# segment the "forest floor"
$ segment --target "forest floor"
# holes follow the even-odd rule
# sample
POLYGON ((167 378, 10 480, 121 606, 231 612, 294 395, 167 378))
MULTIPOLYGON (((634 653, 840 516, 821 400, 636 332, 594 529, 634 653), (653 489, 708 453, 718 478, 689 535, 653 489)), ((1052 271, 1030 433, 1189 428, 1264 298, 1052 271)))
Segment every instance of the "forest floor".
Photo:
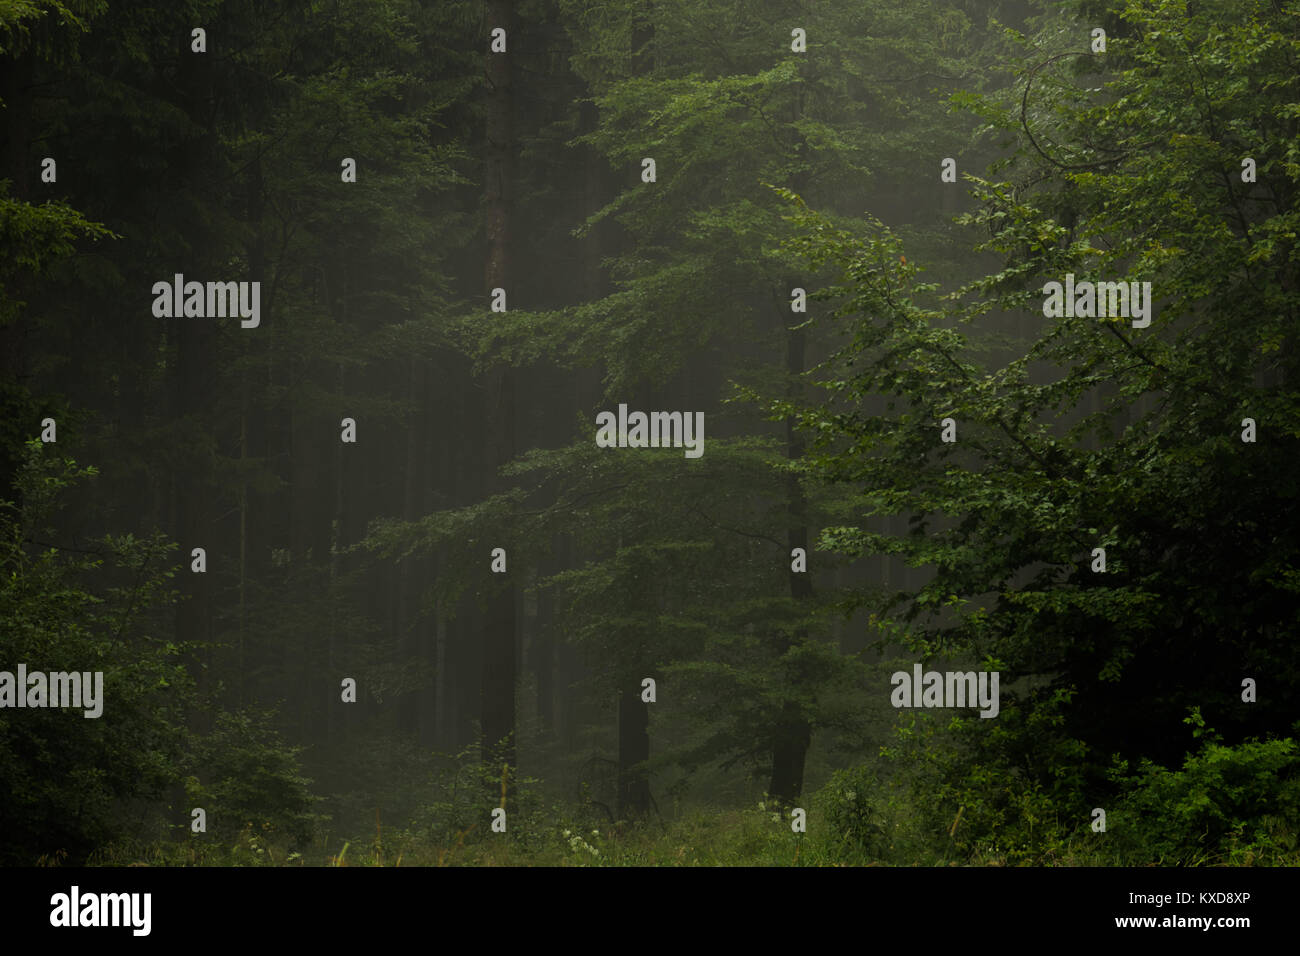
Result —
MULTIPOLYGON (((963 852, 955 844, 949 856, 916 845, 902 835, 880 855, 816 833, 817 818, 809 818, 809 833, 793 833, 789 821, 765 809, 734 810, 700 809, 671 821, 654 820, 637 825, 522 827, 510 834, 483 833, 486 827, 470 827, 449 840, 437 841, 405 831, 380 828, 364 839, 321 838, 300 851, 246 828, 234 841, 213 839, 120 843, 103 848, 91 857, 91 865, 202 866, 363 866, 777 866, 1098 866, 1133 865, 1091 849, 1086 842, 1042 854, 982 855, 963 852)), ((1202 865, 1300 865, 1300 853, 1285 859, 1203 860, 1202 865)))

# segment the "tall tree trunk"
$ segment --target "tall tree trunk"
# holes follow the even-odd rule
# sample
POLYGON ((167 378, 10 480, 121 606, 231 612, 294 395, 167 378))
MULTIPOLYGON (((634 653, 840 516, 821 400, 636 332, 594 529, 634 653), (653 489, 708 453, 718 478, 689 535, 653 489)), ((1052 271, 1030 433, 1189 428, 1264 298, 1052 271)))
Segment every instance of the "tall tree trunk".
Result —
MULTIPOLYGON (((647 814, 650 807, 649 782, 642 764, 650 757, 649 719, 648 705, 641 700, 641 679, 650 675, 646 667, 635 669, 635 662, 627 662, 618 695, 617 811, 620 818, 627 819, 647 814)), ((645 0, 636 15, 631 36, 632 73, 639 76, 649 75, 653 68, 654 26, 652 20, 653 7, 650 0, 645 0)), ((656 388, 648 387, 642 392, 640 406, 651 409, 659 407, 656 388)), ((631 237, 625 233, 620 237, 622 242, 631 242, 631 237)), ((638 659, 643 655, 638 653, 631 656, 638 659)))
MULTIPOLYGON (((806 758, 811 736, 811 727, 798 705, 787 700, 782 707, 772 738, 772 766, 768 792, 781 806, 791 805, 801 795, 806 758)), ((808 529, 806 523, 806 502, 796 476, 788 475, 786 481, 787 506, 792 522, 787 531, 787 543, 790 550, 797 548, 808 549, 808 529)), ((804 329, 786 329, 786 364, 792 395, 798 392, 796 376, 803 371, 805 347, 804 329)), ((809 571, 797 572, 792 570, 788 572, 791 597, 798 601, 806 601, 814 594, 809 571)), ((793 416, 785 419, 787 460, 795 460, 803 454, 803 442, 798 433, 793 416)), ((780 638, 777 649, 782 657, 794 646, 806 638, 806 632, 798 631, 792 638, 780 638)), ((786 679, 793 682, 797 675, 789 674, 786 679)))
MULTIPOLYGON (((553 615, 553 596, 549 590, 543 590, 538 595, 534 635, 531 651, 531 665, 537 685, 536 713, 541 730, 545 735, 554 728, 554 689, 555 667, 553 615)), ((539 569, 539 578, 547 576, 555 571, 553 559, 548 559, 539 569)))
MULTIPOLYGON (((455 728, 458 711, 454 693, 457 674, 451 670, 455 661, 453 642, 455 633, 448 623, 454 609, 440 599, 434 609, 434 641, 435 691, 432 734, 435 749, 454 752, 458 743, 455 728)), ((461 457, 454 454, 455 442, 460 438, 459 429, 435 429, 430 446, 430 474, 436 476, 435 500, 443 504, 457 505, 461 503, 461 473, 464 466, 461 457)), ((430 398, 450 416, 451 421, 465 421, 464 390, 456 387, 461 382, 435 376, 430 379, 430 398)), ((446 547, 439 547, 433 561, 435 576, 446 564, 446 547)))
MULTIPOLYGON (((210 692, 213 669, 211 581, 220 568, 230 568, 230 556, 222 554, 210 503, 212 462, 202 460, 203 452, 179 456, 171 476, 172 528, 179 545, 183 571, 178 581, 182 597, 176 608, 175 621, 178 640, 201 642, 192 669, 200 695, 210 692), (192 550, 198 546, 206 551, 206 572, 190 573, 192 550)), ((212 322, 172 319, 169 330, 175 338, 177 351, 170 384, 177 426, 212 439, 211 400, 216 390, 215 328, 212 322)), ((208 135, 195 135, 185 143, 181 178, 197 191, 209 176, 208 147, 216 144, 207 113, 208 88, 199 58, 190 56, 184 40, 177 80, 179 101, 196 127, 208 127, 208 135)), ((176 272, 195 273, 204 269, 203 255, 210 254, 215 242, 206 227, 197 225, 189 240, 195 256, 186 262, 177 262, 176 272)), ((193 730, 202 733, 211 729, 212 714, 202 709, 195 714, 193 730)), ((190 439, 192 447, 205 448, 207 441, 190 439)))
MULTIPOLYGON (((768 794, 782 806, 791 806, 801 794, 806 760, 811 738, 811 728, 807 716, 795 701, 785 700, 776 722, 771 743, 772 763, 768 794)), ((785 360, 788 394, 794 401, 802 392, 800 377, 805 367, 806 334, 803 328, 792 328, 786 323, 801 324, 803 317, 791 313, 788 306, 778 306, 778 314, 785 332, 785 360)), ((786 477, 787 509, 791 522, 787 530, 787 563, 792 561, 790 553, 796 547, 808 552, 807 503, 796 476, 791 474, 786 477)), ((807 602, 813 595, 811 568, 802 572, 788 571, 790 595, 797 602, 807 602)), ((785 419, 787 461, 802 457, 804 445, 792 416, 785 419)), ((791 648, 807 640, 807 632, 801 628, 792 635, 781 634, 776 648, 779 658, 786 658, 791 648)), ((791 125, 806 152, 809 144, 797 131, 803 112, 803 96, 800 91, 792 104, 791 125)), ((809 181, 807 168, 801 168, 791 178, 791 188, 802 194, 809 181)), ((802 282, 790 277, 779 290, 778 302, 802 282)), ((785 685, 796 686, 802 677, 783 666, 785 685)))
MULTIPOLYGON (((256 589, 250 583, 264 579, 268 568, 273 529, 263 496, 250 487, 247 458, 261 459, 263 469, 268 466, 266 413, 259 399, 255 369, 246 361, 241 372, 240 391, 240 435, 241 481, 239 491, 240 531, 239 586, 239 663, 242 692, 250 625, 256 589)), ((264 195, 261 166, 259 157, 250 164, 245 187, 245 220, 250 236, 246 249, 250 281, 263 281, 266 277, 266 253, 263 233, 264 195)), ((265 357, 269 386, 274 358, 269 354, 265 357)))
MULTIPOLYGON (((510 216, 512 193, 513 116, 512 52, 494 53, 486 52, 486 129, 484 182, 487 202, 485 287, 490 302, 493 288, 509 289, 510 216)), ((493 594, 484 623, 483 658, 481 691, 482 699, 483 760, 495 766, 515 766, 516 602, 510 575, 519 569, 506 541, 492 545, 507 548, 507 570, 502 593, 493 594)), ((515 378, 509 366, 496 365, 484 376, 485 495, 505 489, 498 470, 514 456, 515 378)), ((485 0, 487 29, 505 28, 508 52, 517 41, 514 33, 513 6, 508 0, 485 0)), ((483 556, 485 574, 488 555, 483 556)))
MULTIPOLYGON (((414 521, 421 512, 423 503, 418 492, 427 479, 422 473, 423 458, 425 394, 422 363, 412 356, 407 363, 407 400, 411 410, 407 428, 403 482, 403 520, 414 521)), ((419 590, 417 581, 426 562, 421 558, 409 556, 400 562, 397 569, 396 622, 401 659, 406 662, 418 659, 424 650, 423 629, 418 603, 419 590)), ((401 732, 418 734, 420 730, 422 705, 426 695, 422 689, 415 693, 403 695, 398 710, 398 722, 401 732)))

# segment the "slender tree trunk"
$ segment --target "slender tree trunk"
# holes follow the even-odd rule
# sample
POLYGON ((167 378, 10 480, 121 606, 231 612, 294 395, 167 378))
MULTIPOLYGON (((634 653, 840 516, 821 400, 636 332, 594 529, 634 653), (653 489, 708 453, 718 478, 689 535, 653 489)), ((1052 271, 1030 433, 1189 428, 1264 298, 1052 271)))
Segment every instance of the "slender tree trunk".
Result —
MULTIPOLYGON (((650 757, 649 718, 648 705, 641 700, 641 679, 649 675, 647 666, 636 670, 635 663, 628 661, 618 692, 617 814, 625 819, 646 815, 650 807, 649 782, 642 764, 650 757)), ((653 39, 652 4, 645 0, 636 16, 631 37, 633 75, 648 75, 653 69, 653 39)), ((646 388, 642 395, 642 404, 647 408, 659 407, 655 388, 646 388)), ((632 238, 625 234, 620 239, 628 243, 632 238)), ((628 655, 638 659, 640 654, 628 655)))
MULTIPOLYGON (((424 393, 422 376, 423 366, 413 357, 407 361, 407 400, 411 410, 407 428, 403 482, 403 520, 416 521, 422 504, 418 496, 421 488, 424 434, 423 421, 424 393)), ((423 649, 420 630, 418 600, 418 579, 424 560, 410 555, 399 564, 396 615, 396 625, 401 659, 416 660, 423 649)), ((418 733, 420 728, 421 703, 425 696, 423 691, 403 696, 398 711, 399 728, 405 733, 418 733)))
MULTIPOLYGON (((801 794, 806 760, 811 738, 811 727, 807 716, 795 701, 785 700, 774 729, 771 745, 772 763, 768 794, 782 806, 791 806, 801 794)), ((788 307, 778 307, 778 313, 785 331, 785 362, 789 397, 796 400, 802 392, 800 376, 805 366, 806 335, 804 329, 789 326, 801 324, 802 316, 789 312, 788 307)), ((807 503, 796 476, 792 474, 786 477, 787 510, 792 522, 787 530, 787 562, 792 562, 791 553, 796 547, 808 551, 807 503)), ((807 602, 813 595, 810 568, 802 572, 788 571, 791 597, 797 602, 807 602)), ((787 460, 794 461, 802 456, 805 447, 792 416, 785 419, 787 460)), ((807 632, 801 628, 792 635, 779 637, 776 649, 780 657, 785 657, 791 649, 807 639, 807 632)), ((792 128, 797 130, 804 106, 802 93, 796 93, 790 116, 792 128)), ((809 183, 807 169, 799 169, 791 178, 791 187, 801 194, 809 183)), ((803 677, 782 666, 787 686, 796 686, 803 677)), ((791 278, 782 284, 781 297, 788 295, 791 288, 802 285, 797 279, 791 278)), ((808 142, 798 135, 806 151, 808 142)))
MULTIPOLYGON (((183 570, 178 580, 182 597, 175 610, 178 640, 201 642, 194 665, 196 685, 201 695, 211 690, 210 676, 213 672, 211 582, 218 569, 231 567, 233 555, 223 554, 212 514, 209 464, 190 455, 180 459, 172 475, 173 533, 179 543, 183 570), (196 546, 205 549, 206 572, 190 572, 191 554, 196 546)), ((177 426, 211 437, 211 400, 216 390, 215 329, 212 323, 173 319, 170 327, 177 349, 171 386, 177 426)), ((197 128, 208 126, 205 83, 199 59, 183 54, 177 80, 180 102, 197 128)), ((215 138, 210 128, 207 136, 194 135, 186 144, 183 177, 195 189, 208 178, 208 150, 215 138)), ((211 251, 214 241, 205 228, 196 225, 196 233, 189 237, 196 256, 175 270, 188 273, 203 267, 201 256, 211 251)), ((211 728, 211 714, 202 710, 195 715, 195 731, 205 732, 211 728)))
MULTIPOLYGON (((260 458, 266 463, 266 433, 263 410, 257 401, 254 370, 246 363, 241 371, 240 390, 240 451, 242 480, 239 488, 240 536, 239 577, 239 666, 241 677, 241 706, 244 702, 242 675, 247 672, 246 655, 252 596, 249 582, 259 580, 266 569, 272 530, 262 499, 250 486, 246 462, 249 457, 260 458)), ((265 276, 265 246, 262 229, 263 211, 263 190, 260 159, 250 164, 245 187, 245 218, 251 237, 246 249, 251 281, 261 281, 265 276)), ((266 358, 269 374, 272 359, 268 354, 266 358)))
MULTIPOLYGON (((541 591, 538 596, 536 617, 534 623, 534 635, 531 647, 531 665, 537 685, 536 713, 543 734, 552 731, 554 724, 554 631, 552 626, 553 608, 553 597, 549 591, 541 591)), ((539 569, 539 578, 548 575, 554 570, 553 560, 548 560, 539 569)))
MULTIPOLYGON (((328 561, 329 579, 326 595, 331 607, 338 600, 342 589, 342 553, 348 544, 345 505, 345 474, 347 470, 346 452, 352 449, 342 443, 336 430, 333 443, 332 525, 335 530, 329 553, 317 560, 328 561)), ((355 703, 341 704, 341 678, 346 677, 356 678, 356 674, 344 674, 340 659, 340 643, 336 615, 330 614, 329 619, 326 654, 328 680, 326 684, 333 696, 324 698, 329 702, 328 738, 332 745, 340 740, 349 725, 346 709, 359 706, 361 701, 369 699, 368 688, 358 685, 355 703)), ((337 366, 337 396, 341 399, 344 394, 345 374, 343 364, 337 366)))
MULTIPOLYGON (((806 758, 811 736, 811 727, 797 704, 787 700, 783 705, 772 740, 772 767, 768 793, 782 805, 790 805, 801 795, 806 758)), ((790 474, 786 481, 787 506, 793 522, 787 531, 787 543, 791 551, 796 548, 808 549, 808 529, 806 523, 806 501, 796 477, 790 474)), ((804 370, 805 334, 803 329, 788 329, 786 335, 786 363, 792 394, 797 394, 797 375, 804 370)), ((788 572, 791 597, 798 601, 806 601, 814 594, 809 571, 797 572, 792 570, 788 572)), ((785 421, 787 459, 794 460, 802 456, 803 444, 793 418, 789 416, 785 421)), ((781 639, 777 648, 779 654, 784 655, 795 645, 805 639, 806 633, 799 630, 792 638, 781 639)), ((787 680, 796 680, 798 675, 788 674, 787 680)))
MULTIPOLYGON (((489 302, 494 288, 509 289, 510 218, 512 194, 513 117, 512 52, 496 53, 486 52, 486 130, 484 182, 487 202, 485 284, 489 302)), ((518 567, 519 555, 510 555, 507 541, 491 545, 507 549, 507 570, 502 593, 493 594, 484 624, 483 657, 481 692, 482 700, 483 760, 494 766, 515 766, 516 602, 511 576, 518 567)), ((486 440, 485 493, 489 495, 505 488, 498 470, 515 455, 515 376, 510 368, 497 364, 484 377, 484 435, 486 440)), ((487 29, 505 28, 508 52, 517 41, 514 31, 513 6, 508 0, 485 0, 487 29)), ((486 553, 483 557, 485 574, 488 561, 486 553)))

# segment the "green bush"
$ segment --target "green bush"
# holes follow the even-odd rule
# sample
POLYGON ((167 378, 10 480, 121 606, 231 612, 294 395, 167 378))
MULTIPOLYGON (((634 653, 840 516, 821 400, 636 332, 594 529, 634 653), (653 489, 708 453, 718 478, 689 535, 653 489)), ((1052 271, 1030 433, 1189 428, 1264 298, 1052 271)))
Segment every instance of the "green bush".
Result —
POLYGON ((154 637, 151 626, 165 627, 154 614, 172 602, 170 561, 174 545, 158 535, 145 539, 122 534, 60 548, 64 536, 50 525, 68 487, 96 475, 37 440, 27 443, 13 501, 0 501, 0 669, 14 672, 20 663, 31 671, 103 672, 102 714, 87 720, 81 710, 54 708, 0 710, 0 865, 30 865, 42 857, 80 863, 92 849, 120 829, 119 811, 129 803, 158 798, 182 773, 185 715, 192 698, 190 681, 181 662, 187 646, 154 637))
MULTIPOLYGON (((534 852, 559 845, 561 811, 544 799, 539 779, 517 775, 509 783, 504 805, 507 812, 505 834, 492 832, 492 810, 503 805, 502 765, 482 763, 480 742, 474 742, 456 754, 436 754, 423 788, 426 798, 410 815, 408 825, 394 834, 394 845, 408 851, 418 847, 434 847, 449 860, 457 859, 461 849, 488 841, 494 844, 507 844, 516 850, 534 852)), ((571 825, 584 830, 598 825, 589 815, 575 814, 571 825)))
POLYGON ((1248 741, 1230 747, 1209 739, 1200 752, 1187 757, 1181 769, 1172 770, 1144 761, 1130 782, 1130 788, 1108 821, 1108 830, 1114 833, 1125 862, 1156 862, 1167 865, 1295 863, 1300 812, 1300 753, 1293 738, 1248 741))
POLYGON ((889 855, 889 837, 885 820, 880 810, 879 788, 873 772, 867 766, 836 771, 817 796, 826 830, 825 843, 829 854, 844 862, 866 862, 883 859, 889 855))
POLYGON ((208 835, 226 840, 249 829, 261 839, 285 840, 297 848, 309 843, 323 818, 313 811, 320 800, 309 792, 310 781, 301 776, 298 760, 299 748, 286 746, 271 725, 271 713, 248 710, 218 715, 215 731, 200 741, 194 757, 201 777, 192 779, 187 790, 187 802, 206 811, 208 835))

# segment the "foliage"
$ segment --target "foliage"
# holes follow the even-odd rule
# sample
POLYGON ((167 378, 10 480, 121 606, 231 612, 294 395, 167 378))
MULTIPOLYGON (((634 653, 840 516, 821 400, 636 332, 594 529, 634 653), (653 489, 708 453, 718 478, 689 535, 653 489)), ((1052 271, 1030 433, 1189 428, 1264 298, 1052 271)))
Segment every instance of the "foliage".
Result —
POLYGON ((193 756, 194 766, 201 768, 202 778, 191 777, 186 796, 188 805, 206 810, 208 838, 227 842, 247 827, 264 839, 284 837, 294 849, 308 843, 324 820, 312 810, 320 800, 309 792, 310 781, 301 776, 297 758, 300 748, 286 746, 271 724, 272 713, 245 711, 219 714, 213 732, 199 740, 193 756))
POLYGON ((1127 789, 1115 812, 1108 815, 1108 829, 1122 858, 1136 862, 1154 861, 1164 865, 1289 865, 1296 855, 1300 814, 1300 757, 1294 737, 1247 741, 1231 747, 1207 738, 1198 752, 1189 753, 1179 769, 1169 769, 1144 760, 1130 777, 1123 774, 1123 764, 1114 770, 1127 789))
POLYGON ((873 770, 865 766, 836 771, 821 792, 824 824, 828 843, 837 844, 841 858, 859 862, 866 862, 894 855, 886 842, 889 837, 881 812, 876 803, 879 786, 873 770))
POLYGON ((193 689, 181 660, 186 647, 159 636, 154 611, 170 603, 173 569, 167 562, 173 546, 159 536, 141 540, 129 535, 109 536, 72 549, 53 542, 47 522, 72 486, 93 478, 96 472, 56 453, 55 444, 28 442, 25 461, 15 486, 23 502, 0 501, 0 620, 3 624, 3 669, 14 673, 21 662, 31 671, 103 672, 102 715, 88 720, 78 708, 0 709, 0 823, 4 828, 3 858, 7 863, 32 863, 38 856, 63 852, 77 860, 113 831, 115 812, 132 799, 158 797, 182 769, 185 753, 184 714, 193 689))
POLYGON ((878 1, 799 8, 810 55, 790 51, 788 3, 722 0, 529 0, 514 7, 509 182, 482 182, 485 108, 481 3, 393 4, 380 0, 110 4, 97 0, 0 0, 6 180, 0 194, 0 475, 3 650, 32 667, 104 667, 110 699, 101 721, 54 711, 0 713, 0 814, 13 860, 79 858, 100 842, 96 861, 257 865, 542 862, 550 864, 1260 862, 1294 861, 1295 759, 1286 731, 1300 678, 1288 641, 1299 623, 1297 217, 1300 22, 1293 4, 1260 0, 878 1), (484 615, 521 596, 522 714, 536 688, 538 731, 519 751, 551 780, 515 779, 507 834, 490 833, 483 799, 499 775, 459 750, 474 731, 484 615), (560 778, 587 748, 614 779, 650 769, 671 798, 737 765, 786 780, 760 807, 730 778, 736 811, 679 803, 668 819, 632 826, 559 801, 560 778), (905 712, 877 759, 888 691, 861 649, 870 640, 885 657, 1000 671, 999 718, 905 712), (709 453, 592 447, 591 411, 620 403, 706 411, 709 453), (262 282, 262 327, 154 317, 145 290, 178 273, 262 282), (1041 314, 1041 287, 1065 277, 1153 283, 1153 323, 1041 314), (190 782, 187 803, 207 808, 213 836, 162 847, 133 841, 130 811, 190 782), (483 309, 483 194, 508 206, 510 310, 483 309), (874 755, 806 794, 810 833, 790 834, 783 801, 801 790, 808 750, 874 755), (648 735, 609 714, 647 674, 659 681, 650 763, 631 767, 648 735), (520 391, 511 436, 479 433, 509 381, 520 391), (207 573, 173 579, 171 538, 208 549, 207 573), (1189 756, 1177 732, 1190 709, 1221 731, 1189 756), (481 485, 498 443, 517 454, 488 496, 481 485), (23 444, 45 415, 57 418, 62 446, 23 444), (936 181, 942 157, 955 157, 969 190, 936 181), (58 184, 30 175, 44 154, 60 157, 58 184), (360 702, 338 707, 339 675, 359 680, 360 702), (187 53, 198 8, 212 52, 187 53), (791 549, 808 538, 809 575, 791 574, 791 549), (510 574, 484 573, 493 547, 508 549, 510 574), (360 422, 360 445, 337 442, 343 415, 360 422), (1112 808, 1106 835, 1086 829, 1096 805, 1112 808), (1106 53, 1087 50, 1090 23, 1106 25, 1106 53), (332 794, 326 831, 311 788, 332 794), (809 289, 809 313, 790 311, 794 288, 809 289), (357 181, 340 182, 341 158, 358 161, 357 181), (1259 700, 1241 700, 1242 678, 1258 679, 1259 700), (657 182, 639 181, 644 157, 657 160, 657 182))
MULTIPOLYGON (((1278 128, 1297 81, 1280 51, 1300 48, 1296 20, 1262 4, 1130 3, 1105 65, 1106 101, 1081 107, 1082 93, 1063 80, 1033 93, 1077 144, 1062 158, 1025 146, 1018 151, 1015 180, 967 179, 981 207, 962 221, 987 236, 975 248, 1000 255, 1003 269, 944 293, 883 222, 859 232, 839 228, 785 192, 802 233, 788 244, 816 266, 835 266, 833 323, 845 343, 812 374, 823 393, 821 404, 771 401, 773 415, 796 415, 810 442, 805 471, 858 490, 858 521, 823 530, 823 547, 852 556, 895 555, 930 573, 922 587, 863 597, 888 639, 920 656, 973 658, 1001 673, 1002 709, 998 720, 958 719, 928 756, 944 768, 933 777, 944 815, 963 807, 976 839, 1023 828, 1025 814, 1069 821, 1114 790, 1096 754, 1167 763, 1178 758, 1173 730, 1189 707, 1200 706, 1231 740, 1284 729, 1300 680, 1288 639, 1298 620, 1292 584, 1300 550, 1295 508, 1296 388, 1295 182, 1300 175, 1283 157, 1295 133, 1278 128), (1155 316, 1149 329, 1127 328, 1127 318, 1039 317, 1044 280, 1083 279, 1152 281, 1155 316), (992 348, 980 324, 995 313, 1027 311, 1033 332, 1026 342, 992 348), (1275 696, 1248 705, 1240 700, 1240 675, 1268 674, 1275 696), (1239 157, 1259 153, 1262 186, 1241 186, 1239 157), (1243 418, 1252 417, 1267 434, 1253 445, 1239 440, 1243 418), (1107 549, 1106 574, 1092 571, 1092 548, 1107 549), (941 420, 957 422, 958 441, 941 441, 941 420), (906 532, 887 530, 883 517, 905 522, 906 532)), ((987 102, 990 123, 1015 130, 1021 118, 987 102)), ((1027 79, 1055 50, 1038 46, 1024 69, 1027 79)), ((1039 40, 1061 42, 1054 23, 1039 40)))

